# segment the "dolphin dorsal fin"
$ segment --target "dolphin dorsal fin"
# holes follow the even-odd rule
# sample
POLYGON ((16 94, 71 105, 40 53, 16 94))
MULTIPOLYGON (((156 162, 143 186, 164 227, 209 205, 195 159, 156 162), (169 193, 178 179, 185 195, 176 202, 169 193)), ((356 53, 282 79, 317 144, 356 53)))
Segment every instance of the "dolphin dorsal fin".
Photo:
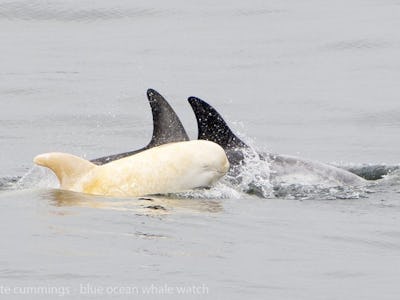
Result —
POLYGON ((86 174, 96 167, 96 165, 86 160, 76 156, 70 154, 64 153, 55 152, 51 153, 47 153, 39 155, 34 158, 34 163, 38 165, 46 167, 52 170, 56 175, 60 183, 60 187, 64 189, 68 189, 72 187, 76 182, 86 174))
POLYGON ((151 140, 148 145, 140 149, 98 158, 90 161, 97 165, 101 165, 119 159, 136 154, 143 151, 163 144, 184 141, 188 141, 189 138, 178 116, 163 96, 162 96, 156 91, 148 88, 147 93, 148 100, 151 107, 153 119, 153 131, 151 140))
POLYGON ((147 94, 148 99, 151 107, 153 118, 153 131, 152 138, 150 142, 146 148, 150 148, 164 144, 173 142, 188 141, 189 138, 179 118, 175 112, 163 96, 156 91, 152 89, 148 89, 147 94))
POLYGON ((210 105, 204 101, 198 98, 194 97, 189 97, 188 100, 195 114, 197 120, 198 128, 198 139, 202 139, 212 141, 220 145, 225 149, 242 148, 249 148, 246 144, 233 133, 219 113, 210 105))

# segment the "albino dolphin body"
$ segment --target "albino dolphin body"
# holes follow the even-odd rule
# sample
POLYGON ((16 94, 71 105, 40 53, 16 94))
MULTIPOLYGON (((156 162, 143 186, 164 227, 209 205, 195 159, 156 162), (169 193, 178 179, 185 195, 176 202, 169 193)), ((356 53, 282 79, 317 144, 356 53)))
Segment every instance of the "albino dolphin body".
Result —
POLYGON ((171 143, 149 149, 134 155, 110 162, 104 165, 98 166, 91 162, 70 154, 62 153, 48 153, 39 155, 33 159, 36 164, 49 168, 55 173, 59 180, 61 189, 98 195, 117 196, 115 197, 131 196, 135 197, 153 194, 170 193, 184 191, 200 187, 207 187, 213 184, 229 170, 229 163, 223 148, 213 142, 201 140, 194 140, 185 142, 171 143))

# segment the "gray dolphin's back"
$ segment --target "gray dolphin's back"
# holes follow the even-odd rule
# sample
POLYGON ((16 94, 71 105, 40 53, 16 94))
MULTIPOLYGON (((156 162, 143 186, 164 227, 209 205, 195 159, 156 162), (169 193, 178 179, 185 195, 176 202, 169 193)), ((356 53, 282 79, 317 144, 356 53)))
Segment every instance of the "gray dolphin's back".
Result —
MULTIPOLYGON (((316 184, 321 183, 332 185, 338 184, 359 185, 365 183, 364 179, 348 171, 326 164, 284 155, 274 155, 266 153, 258 153, 258 159, 268 160, 272 171, 272 179, 276 182, 294 181, 293 182, 304 180, 304 183, 316 184)), ((235 167, 242 166, 245 156, 245 152, 251 148, 235 135, 219 113, 210 105, 201 99, 191 96, 188 100, 196 116, 198 127, 198 138, 212 141, 217 143, 225 149, 230 162, 236 172, 235 167)))
POLYGON ((277 154, 266 154, 272 171, 271 174, 271 180, 279 183, 290 184, 315 185, 323 184, 325 186, 338 186, 343 185, 360 186, 365 184, 365 179, 346 170, 330 165, 316 161, 309 160, 292 156, 277 154))
POLYGON ((153 119, 153 132, 151 140, 148 145, 140 149, 122 153, 107 156, 91 160, 94 164, 100 165, 135 154, 160 145, 168 143, 184 141, 188 141, 189 138, 178 116, 163 96, 153 89, 148 89, 147 94, 148 100, 151 108, 153 119))

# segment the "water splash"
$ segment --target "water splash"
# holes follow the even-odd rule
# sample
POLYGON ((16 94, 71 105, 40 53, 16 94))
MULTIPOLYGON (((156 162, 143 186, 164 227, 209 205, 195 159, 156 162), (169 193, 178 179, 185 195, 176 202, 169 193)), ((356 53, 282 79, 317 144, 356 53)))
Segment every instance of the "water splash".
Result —
POLYGON ((12 190, 15 189, 15 185, 18 181, 21 178, 17 177, 3 177, 5 178, 0 178, 0 191, 12 190))
POLYGON ((58 180, 52 171, 46 168, 34 166, 15 183, 15 189, 19 189, 42 188, 58 188, 59 184, 58 180))
POLYGON ((178 193, 170 194, 170 196, 175 198, 196 199, 239 199, 244 195, 229 185, 229 183, 223 180, 212 187, 208 189, 198 189, 190 191, 178 193))
POLYGON ((379 181, 379 185, 384 186, 397 186, 397 188, 400 184, 400 169, 397 169, 392 171, 386 175, 380 180, 379 181))
POLYGON ((224 179, 228 182, 237 190, 241 192, 258 196, 264 198, 268 198, 272 197, 273 187, 270 180, 271 171, 269 162, 259 155, 255 148, 251 147, 243 150, 244 158, 240 165, 234 167, 224 179))

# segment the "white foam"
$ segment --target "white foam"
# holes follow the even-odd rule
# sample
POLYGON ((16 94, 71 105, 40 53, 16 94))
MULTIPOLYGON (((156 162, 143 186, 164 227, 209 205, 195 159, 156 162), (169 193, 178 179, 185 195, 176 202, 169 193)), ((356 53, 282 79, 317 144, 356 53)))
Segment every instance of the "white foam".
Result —
POLYGON ((52 171, 46 168, 37 166, 33 166, 29 171, 20 178, 16 184, 16 189, 42 188, 59 188, 59 183, 57 178, 52 171))
POLYGON ((244 152, 244 159, 240 166, 237 169, 237 175, 235 171, 231 175, 227 175, 227 180, 231 182, 238 191, 257 195, 266 198, 272 197, 273 187, 270 180, 271 171, 269 162, 263 159, 261 159, 257 152, 254 148, 250 148, 244 152))

